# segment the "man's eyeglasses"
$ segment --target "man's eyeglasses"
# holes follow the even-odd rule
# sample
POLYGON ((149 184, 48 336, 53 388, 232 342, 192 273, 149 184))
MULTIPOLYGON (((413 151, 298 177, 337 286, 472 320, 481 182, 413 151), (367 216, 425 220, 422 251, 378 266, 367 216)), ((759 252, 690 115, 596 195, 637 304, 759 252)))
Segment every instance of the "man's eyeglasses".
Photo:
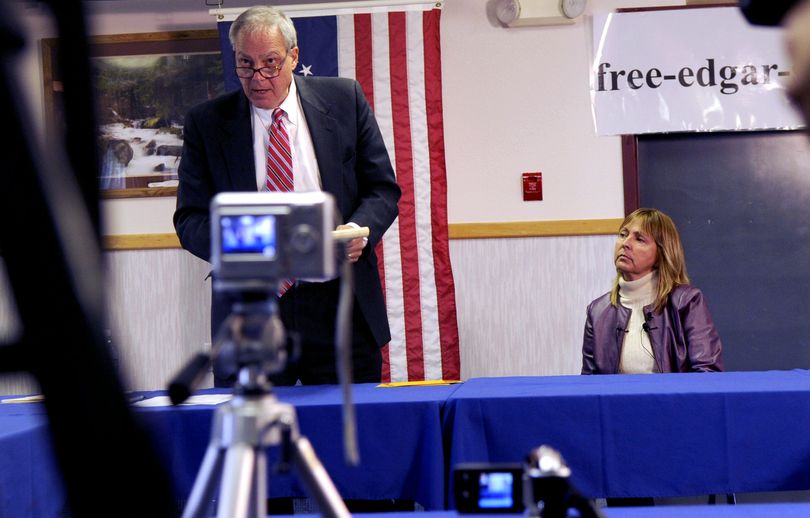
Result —
POLYGON ((286 61, 288 54, 286 54, 282 60, 281 59, 278 65, 268 66, 258 68, 246 67, 235 67, 236 75, 240 78, 251 79, 257 71, 264 79, 271 79, 278 76, 286 61))

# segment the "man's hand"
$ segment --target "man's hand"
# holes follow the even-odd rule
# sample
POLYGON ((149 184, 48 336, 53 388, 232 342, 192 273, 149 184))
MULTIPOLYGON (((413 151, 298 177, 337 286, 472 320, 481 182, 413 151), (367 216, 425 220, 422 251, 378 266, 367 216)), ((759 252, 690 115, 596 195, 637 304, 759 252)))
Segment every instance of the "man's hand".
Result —
MULTIPOLYGON (((348 261, 352 263, 356 263, 361 255, 363 250, 369 241, 364 237, 362 238, 356 238, 351 240, 346 243, 346 252, 348 261)), ((351 225, 339 225, 336 230, 349 229, 353 229, 358 227, 351 225)))

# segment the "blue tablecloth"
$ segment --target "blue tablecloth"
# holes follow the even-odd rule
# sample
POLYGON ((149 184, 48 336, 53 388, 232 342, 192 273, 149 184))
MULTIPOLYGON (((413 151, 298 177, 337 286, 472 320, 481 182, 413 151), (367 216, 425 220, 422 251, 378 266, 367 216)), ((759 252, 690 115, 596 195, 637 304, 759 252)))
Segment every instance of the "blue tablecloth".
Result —
MULTIPOLYGON (((606 508, 602 510, 606 518, 692 518, 696 517, 705 518, 805 518, 810 516, 810 504, 804 503, 783 503, 781 504, 749 504, 729 506, 724 505, 710 506, 668 506, 629 508, 606 508)), ((433 518, 500 518, 523 517, 519 514, 470 514, 462 515, 451 511, 419 513, 417 516, 412 513, 370 513, 359 515, 365 518, 433 518)), ((277 516, 273 518, 313 518, 318 515, 292 515, 287 517, 277 516)))
MULTIPOLYGON (((295 405, 301 433, 309 439, 340 493, 345 499, 368 499, 372 500, 403 499, 417 501, 427 509, 445 509, 445 458, 442 441, 441 408, 456 386, 438 386, 379 388, 372 384, 357 384, 353 389, 361 465, 354 467, 347 465, 344 459, 341 411, 341 394, 338 386, 314 386, 280 387, 275 390, 278 400, 295 405)), ((185 406, 177 408, 140 408, 138 413, 155 436, 163 458, 167 460, 179 496, 185 498, 189 494, 210 438, 213 407, 185 406)), ((268 497, 307 496, 306 488, 293 471, 292 475, 270 473, 268 497)), ((278 448, 272 448, 268 454, 270 468, 278 457, 278 448)), ((218 392, 212 389, 200 393, 218 392)))
POLYGON ((518 462, 533 448, 545 443, 559 450, 572 468, 574 485, 590 497, 674 496, 810 489, 810 372, 792 371, 638 375, 484 378, 469 380, 453 393, 446 405, 444 422, 451 466, 461 462, 518 462))
POLYGON ((47 418, 44 408, 41 404, 1 404, 0 409, 0 516, 18 518, 59 516, 65 507, 65 495, 60 473, 57 468, 50 441, 47 418))
MULTIPOLYGON (((354 391, 362 465, 350 468, 343 461, 340 392, 337 386, 282 387, 275 390, 280 400, 296 406, 301 432, 307 436, 345 499, 405 499, 417 501, 430 510, 445 509, 445 496, 453 494, 447 478, 454 465, 461 462, 520 462, 529 450, 545 443, 559 449, 573 470, 573 485, 589 497, 678 496, 810 489, 810 371, 774 371, 741 373, 481 378, 450 386, 377 388, 373 385, 356 385, 354 391)), ((0 516, 57 516, 64 505, 64 490, 53 460, 44 408, 39 404, 0 405, 0 516)), ((150 430, 176 484, 178 498, 188 496, 210 437, 214 406, 139 408, 136 412, 150 430)), ((296 476, 270 474, 269 497, 307 496, 296 476)))
POLYGON ((773 503, 771 504, 755 504, 703 506, 665 506, 634 508, 608 508, 602 510, 607 518, 747 518, 805 518, 810 516, 810 503, 773 503))

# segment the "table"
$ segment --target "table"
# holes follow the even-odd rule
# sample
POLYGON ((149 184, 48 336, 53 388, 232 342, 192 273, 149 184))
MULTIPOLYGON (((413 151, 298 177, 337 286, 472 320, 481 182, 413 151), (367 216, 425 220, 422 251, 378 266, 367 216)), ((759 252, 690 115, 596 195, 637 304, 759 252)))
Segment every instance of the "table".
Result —
MULTIPOLYGON (((678 496, 810 489, 810 371, 789 371, 638 375, 476 378, 459 385, 382 388, 367 383, 353 386, 362 466, 349 468, 343 461, 340 392, 337 386, 282 387, 275 390, 280 400, 296 406, 301 432, 310 439, 344 499, 404 499, 417 501, 429 510, 446 509, 452 502, 448 476, 453 466, 461 462, 520 462, 531 449, 545 443, 559 450, 573 469, 572 483, 589 497, 678 496)), ((65 504, 64 491, 51 454, 46 416, 42 404, 0 405, 0 516, 56 516, 65 504)), ((210 437, 214 406, 139 408, 135 412, 153 434, 181 498, 188 496, 210 437)), ((270 475, 269 497, 306 496, 306 492, 295 476, 270 475)))
MULTIPOLYGON (((781 504, 749 504, 729 506, 722 505, 712 506, 666 506, 631 508, 602 508, 606 518, 693 518, 697 516, 703 518, 805 518, 810 515, 810 503, 783 503, 781 504)), ((470 514, 462 515, 452 511, 418 513, 417 518, 497 518, 524 517, 519 514, 470 514)), ((360 515, 364 518, 414 518, 414 513, 369 513, 360 515)), ((276 516, 272 518, 314 518, 318 515, 299 515, 284 516, 276 516)))
MULTIPOLYGON (((441 425, 441 408, 455 386, 377 388, 374 384, 353 385, 361 466, 351 467, 344 462, 342 446, 341 394, 339 386, 278 387, 274 391, 280 401, 296 406, 300 430, 311 442, 342 496, 348 499, 401 499, 417 501, 427 509, 443 509, 445 505, 445 463, 441 425)), ((0 516, 31 517, 56 517, 65 506, 66 498, 50 445, 46 415, 42 403, 0 404, 0 516)), ((210 438, 214 405, 195 406, 135 408, 136 414, 153 436, 155 444, 171 473, 177 496, 183 500, 189 494, 210 438)), ((305 488, 295 475, 270 474, 268 498, 306 496, 305 488)), ((228 392, 209 388, 198 393, 209 394, 228 392)), ((160 391, 142 393, 147 398, 163 395, 160 391)), ((277 456, 276 447, 267 454, 271 463, 277 456)))
POLYGON ((584 494, 592 497, 675 496, 810 489, 810 372, 788 371, 634 375, 483 378, 469 380, 453 392, 446 405, 443 425, 449 446, 449 468, 460 462, 520 462, 531 449, 545 443, 559 450, 573 470, 572 482, 584 494))
POLYGON ((1 404, 0 409, 0 516, 12 516, 16 518, 24 518, 34 516, 52 517, 59 516, 65 505, 65 494, 60 474, 57 469, 50 441, 47 418, 44 408, 41 404, 1 404))
MULTIPOLYGON (((429 510, 445 509, 445 458, 442 439, 441 408, 455 386, 437 386, 378 388, 373 384, 356 384, 353 388, 361 465, 354 467, 348 466, 344 460, 341 409, 342 398, 339 386, 314 386, 278 387, 275 392, 280 401, 295 405, 300 430, 310 441, 343 498, 377 500, 395 499, 414 500, 429 510)), ((210 437, 213 413, 212 406, 185 406, 177 408, 141 408, 137 413, 155 437, 162 457, 166 459, 179 496, 186 497, 190 492, 210 437)), ((268 497, 303 497, 309 494, 296 475, 270 474, 268 497)), ((268 452, 270 467, 278 457, 278 447, 268 452)), ((200 393, 223 392, 211 389, 200 393)))

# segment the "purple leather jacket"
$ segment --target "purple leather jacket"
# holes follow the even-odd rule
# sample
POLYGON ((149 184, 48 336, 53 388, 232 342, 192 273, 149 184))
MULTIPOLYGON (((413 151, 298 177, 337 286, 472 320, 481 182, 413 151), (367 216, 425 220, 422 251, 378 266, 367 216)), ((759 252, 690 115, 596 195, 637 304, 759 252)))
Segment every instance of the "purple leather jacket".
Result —
MULTIPOLYGON (((652 305, 644 306, 645 329, 648 333, 654 354, 657 372, 685 372, 722 371, 722 345, 702 293, 698 288, 688 285, 680 285, 673 289, 666 304, 661 313, 655 313, 652 305)), ((588 307, 584 333, 582 374, 615 374, 619 372, 619 362, 622 344, 631 313, 630 309, 620 305, 614 307, 610 302, 610 292, 592 302, 588 307)))

